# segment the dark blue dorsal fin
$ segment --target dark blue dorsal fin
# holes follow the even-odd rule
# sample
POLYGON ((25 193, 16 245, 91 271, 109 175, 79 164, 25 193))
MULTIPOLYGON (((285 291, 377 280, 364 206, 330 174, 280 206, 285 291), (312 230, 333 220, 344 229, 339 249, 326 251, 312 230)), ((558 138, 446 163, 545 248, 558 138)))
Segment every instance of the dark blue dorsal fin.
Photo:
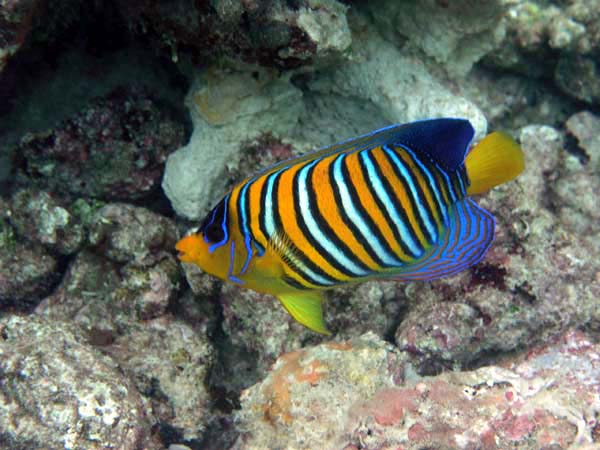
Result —
POLYGON ((300 156, 293 157, 276 163, 260 171, 251 178, 256 178, 288 167, 295 164, 306 162, 338 153, 358 151, 388 144, 405 146, 414 151, 431 159, 445 170, 450 172, 456 170, 463 163, 466 152, 474 136, 474 129, 468 120, 452 118, 439 118, 398 125, 392 125, 343 141, 327 146, 300 156))
POLYGON ((452 172, 458 169, 462 164, 475 134, 474 128, 468 120, 453 118, 432 119, 406 124, 397 132, 397 137, 394 144, 404 146, 421 155, 426 156, 447 171, 452 172))

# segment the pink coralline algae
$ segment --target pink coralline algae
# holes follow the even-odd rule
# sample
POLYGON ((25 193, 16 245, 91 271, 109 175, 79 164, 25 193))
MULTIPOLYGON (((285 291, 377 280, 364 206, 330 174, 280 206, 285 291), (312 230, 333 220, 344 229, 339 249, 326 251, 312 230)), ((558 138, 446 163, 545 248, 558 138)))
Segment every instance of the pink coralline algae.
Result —
POLYGON ((597 443, 597 416, 600 411, 600 347, 581 331, 571 331, 552 342, 503 363, 465 372, 450 372, 434 377, 417 377, 406 363, 383 342, 368 336, 339 343, 327 343, 282 355, 264 381, 244 392, 242 396, 242 410, 238 415, 241 427, 246 431, 239 439, 237 449, 268 448, 394 450, 400 448, 407 450, 428 447, 466 449, 491 449, 516 448, 521 449, 564 448, 597 443), (399 370, 404 373, 404 381, 392 384, 393 373, 399 370))

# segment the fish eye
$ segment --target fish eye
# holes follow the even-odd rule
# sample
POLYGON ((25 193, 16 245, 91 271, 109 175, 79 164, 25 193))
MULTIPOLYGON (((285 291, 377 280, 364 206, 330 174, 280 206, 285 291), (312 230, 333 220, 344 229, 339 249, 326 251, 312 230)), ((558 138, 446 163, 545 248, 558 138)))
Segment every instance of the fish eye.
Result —
POLYGON ((226 203, 224 198, 206 217, 199 228, 199 231, 203 234, 205 242, 212 244, 224 243, 227 239, 226 220, 226 203))
POLYGON ((207 225, 203 231, 206 240, 211 243, 217 243, 223 240, 225 236, 225 234, 220 224, 213 222, 207 225))

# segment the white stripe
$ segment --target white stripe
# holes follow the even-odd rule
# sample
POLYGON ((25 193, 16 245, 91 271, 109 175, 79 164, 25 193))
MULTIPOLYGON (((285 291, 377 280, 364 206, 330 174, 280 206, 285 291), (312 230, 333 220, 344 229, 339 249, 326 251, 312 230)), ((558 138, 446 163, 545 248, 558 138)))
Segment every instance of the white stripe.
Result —
MULTIPOLYGON (((265 218, 265 226, 268 238, 272 239, 275 235, 275 223, 272 198, 275 179, 280 175, 282 171, 289 167, 284 167, 279 170, 269 175, 266 182, 267 183, 264 210, 265 218)), ((319 284, 327 286, 331 286, 335 283, 319 275, 304 265, 301 261, 294 259, 294 263, 307 279, 314 284, 319 284)))
MULTIPOLYGON (((398 168, 402 176, 408 184, 411 194, 418 209, 419 214, 426 227, 429 234, 433 239, 434 242, 437 241, 437 234, 436 229, 428 212, 421 202, 419 198, 416 186, 412 175, 403 162, 387 145, 382 148, 393 161, 398 168)), ((422 201, 427 201, 424 197, 422 201)))
POLYGON ((449 193, 452 198, 452 204, 457 202, 457 197, 454 191, 450 178, 446 172, 446 171, 441 168, 436 164, 437 167, 440 172, 444 177, 446 181, 447 187, 449 193))
MULTIPOLYGON (((321 229, 313 216, 306 183, 308 171, 320 160, 316 160, 303 167, 299 172, 298 180, 299 204, 299 211, 306 224, 308 231, 312 236, 323 248, 327 253, 341 265, 351 272, 356 276, 365 276, 370 273, 358 267, 356 263, 346 256, 329 238, 321 229)), ((319 206, 314 205, 315 209, 319 206)))
POLYGON ((375 171, 373 164, 367 151, 362 151, 360 155, 367 168, 369 180, 374 188, 378 197, 380 198, 388 213, 399 231, 400 237, 407 246, 414 257, 419 257, 423 254, 422 250, 413 239, 409 231, 396 210, 389 196, 375 171))
POLYGON ((280 170, 269 175, 266 182, 267 185, 266 189, 267 189, 265 197, 264 213, 265 221, 265 226, 267 234, 267 238, 271 238, 275 232, 275 228, 273 208, 272 197, 273 187, 276 177, 280 174, 283 169, 280 170))
POLYGON ((334 179, 339 191, 343 208, 349 218, 363 236, 364 241, 368 243, 373 249, 381 261, 387 266, 393 267, 396 266, 403 266, 402 262, 395 258, 389 253, 385 249, 379 240, 368 226, 359 212, 356 208, 352 199, 341 170, 341 165, 346 155, 342 154, 337 157, 333 164, 334 172, 334 179))
POLYGON ((447 227, 448 221, 448 212, 443 200, 434 180, 432 175, 429 170, 419 159, 411 150, 403 146, 404 149, 410 154, 412 158, 421 169, 425 173, 429 183, 430 189, 434 194, 437 202, 439 206, 439 210, 442 212, 444 223, 447 227))

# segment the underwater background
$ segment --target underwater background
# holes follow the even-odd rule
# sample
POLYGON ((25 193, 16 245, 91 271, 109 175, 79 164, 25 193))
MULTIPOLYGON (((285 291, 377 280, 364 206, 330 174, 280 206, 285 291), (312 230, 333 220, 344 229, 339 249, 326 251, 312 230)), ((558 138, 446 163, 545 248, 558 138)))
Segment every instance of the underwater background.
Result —
POLYGON ((0 0, 0 449, 162 449, 177 450, 308 449, 344 450, 448 449, 542 449, 597 448, 600 444, 600 8, 599 0, 167 0, 0 0), (388 125, 436 117, 466 118, 475 126, 477 140, 494 130, 505 130, 519 141, 526 156, 525 173, 476 200, 496 217, 496 239, 482 262, 456 276, 426 283, 370 282, 329 291, 324 314, 333 337, 320 336, 295 322, 274 298, 225 283, 177 260, 175 244, 235 184, 271 163, 388 125))

